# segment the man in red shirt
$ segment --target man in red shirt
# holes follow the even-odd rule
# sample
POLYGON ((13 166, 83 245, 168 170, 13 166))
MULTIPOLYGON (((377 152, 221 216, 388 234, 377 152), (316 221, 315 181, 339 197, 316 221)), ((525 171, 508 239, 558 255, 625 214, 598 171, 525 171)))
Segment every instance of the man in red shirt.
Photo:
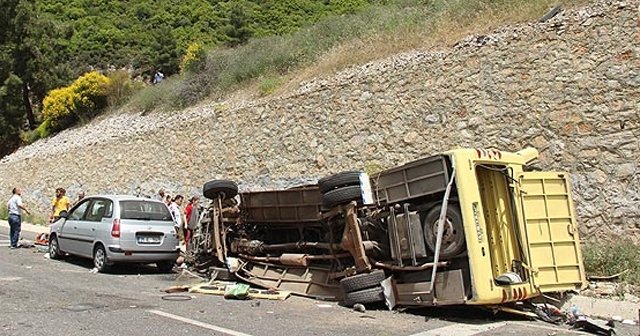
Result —
POLYGON ((197 227, 200 215, 199 204, 199 197, 193 196, 189 201, 189 202, 185 209, 185 215, 186 219, 185 228, 185 240, 186 248, 188 248, 191 239, 193 235, 193 232, 197 227))

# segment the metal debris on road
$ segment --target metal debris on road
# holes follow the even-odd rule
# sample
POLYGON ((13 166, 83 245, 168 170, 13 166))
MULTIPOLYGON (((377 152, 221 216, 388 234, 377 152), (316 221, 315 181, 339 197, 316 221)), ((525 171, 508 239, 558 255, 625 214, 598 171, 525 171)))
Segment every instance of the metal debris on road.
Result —
POLYGON ((584 318, 576 321, 571 329, 579 329, 591 333, 598 335, 605 335, 610 336, 615 335, 615 330, 611 325, 612 323, 606 321, 598 320, 584 318))
POLYGON ((614 280, 627 273, 631 270, 627 269, 623 271, 618 273, 606 276, 594 275, 587 275, 587 280, 594 281, 609 281, 614 280))
POLYGON ((190 287, 189 285, 179 285, 177 286, 172 286, 167 288, 163 290, 166 293, 171 293, 188 292, 190 287))
POLYGON ((242 283, 221 281, 210 281, 192 285, 178 285, 169 287, 163 290, 165 293, 173 293, 186 292, 213 295, 218 295, 223 296, 227 299, 257 299, 280 300, 286 300, 292 293, 288 291, 270 290, 252 288, 248 285, 242 283))
POLYGON ((173 301, 187 301, 192 299, 193 297, 189 295, 183 294, 169 294, 161 296, 162 300, 173 301))

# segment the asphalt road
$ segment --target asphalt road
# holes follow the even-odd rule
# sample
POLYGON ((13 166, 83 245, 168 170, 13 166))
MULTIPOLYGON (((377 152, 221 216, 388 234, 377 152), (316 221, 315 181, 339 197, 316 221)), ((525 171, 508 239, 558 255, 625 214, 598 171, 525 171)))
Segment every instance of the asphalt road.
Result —
MULTIPOLYGON (((169 301, 164 299, 161 290, 169 286, 190 281, 178 273, 158 273, 153 266, 129 266, 116 268, 112 274, 96 274, 91 272, 91 261, 73 258, 57 261, 47 259, 33 248, 8 249, 7 229, 0 228, 0 335, 108 335, 151 335, 155 336, 198 335, 350 335, 355 336, 394 335, 519 335, 573 335, 577 333, 540 322, 519 321, 509 317, 494 316, 481 310, 469 308, 443 309, 427 309, 399 312, 380 309, 359 313, 330 302, 322 302, 306 298, 292 297, 285 301, 254 300, 248 301, 225 300, 218 296, 193 294, 189 301, 169 301)), ((25 238, 32 239, 34 234, 24 233, 25 238)))

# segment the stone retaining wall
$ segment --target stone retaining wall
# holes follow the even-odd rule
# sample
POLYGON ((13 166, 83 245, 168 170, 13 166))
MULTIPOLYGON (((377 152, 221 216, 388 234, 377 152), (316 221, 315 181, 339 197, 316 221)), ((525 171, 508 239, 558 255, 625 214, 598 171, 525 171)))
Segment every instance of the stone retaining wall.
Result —
POLYGON ((80 188, 90 193, 126 193, 153 194, 161 185, 184 194, 198 193, 204 181, 214 178, 228 178, 242 181, 242 188, 283 187, 313 182, 318 176, 346 169, 381 169, 455 147, 483 147, 514 151, 534 145, 541 153, 539 167, 551 170, 566 170, 572 174, 575 197, 582 230, 587 237, 640 236, 640 179, 639 175, 640 95, 640 36, 638 30, 638 1, 599 1, 589 7, 566 12, 547 22, 507 27, 487 36, 471 36, 450 49, 436 52, 418 50, 301 84, 297 91, 284 96, 249 102, 202 105, 171 116, 159 114, 114 116, 55 136, 23 149, 0 161, 0 189, 8 198, 12 185, 25 187, 25 199, 44 213, 56 186, 66 186, 71 196, 80 188))

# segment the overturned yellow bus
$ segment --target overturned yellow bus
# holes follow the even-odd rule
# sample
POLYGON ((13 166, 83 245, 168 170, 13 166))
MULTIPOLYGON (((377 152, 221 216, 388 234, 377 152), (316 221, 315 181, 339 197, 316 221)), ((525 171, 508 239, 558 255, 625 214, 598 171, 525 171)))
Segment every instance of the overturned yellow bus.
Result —
POLYGON ((213 200, 201 223, 188 252, 188 263, 202 271, 224 269, 229 275, 266 288, 277 288, 316 298, 340 300, 347 305, 385 301, 391 307, 471 304, 492 305, 525 300, 547 292, 561 292, 581 289, 586 283, 568 173, 528 171, 528 167, 538 156, 536 149, 528 148, 515 153, 481 149, 457 149, 414 161, 370 176, 358 171, 343 172, 320 179, 317 185, 281 190, 237 193, 237 186, 231 181, 217 180, 206 182, 203 193, 213 200))

